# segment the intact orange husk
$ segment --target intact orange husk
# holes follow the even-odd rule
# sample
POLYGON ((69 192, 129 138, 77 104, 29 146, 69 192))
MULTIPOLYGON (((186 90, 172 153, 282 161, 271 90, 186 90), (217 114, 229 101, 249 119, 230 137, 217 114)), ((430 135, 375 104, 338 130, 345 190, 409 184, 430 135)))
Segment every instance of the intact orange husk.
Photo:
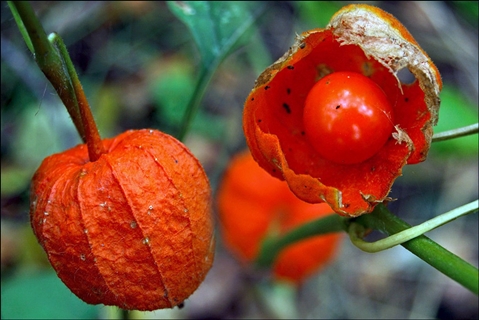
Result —
POLYGON ((213 221, 211 215, 211 193, 208 179, 199 162, 181 142, 159 131, 143 129, 127 131, 111 139, 102 140, 106 152, 95 162, 89 161, 87 148, 84 144, 46 158, 35 173, 32 183, 30 216, 33 230, 58 275, 71 291, 87 303, 111 305, 130 310, 152 310, 172 307, 181 303, 193 293, 202 282, 213 263, 214 253, 213 221))

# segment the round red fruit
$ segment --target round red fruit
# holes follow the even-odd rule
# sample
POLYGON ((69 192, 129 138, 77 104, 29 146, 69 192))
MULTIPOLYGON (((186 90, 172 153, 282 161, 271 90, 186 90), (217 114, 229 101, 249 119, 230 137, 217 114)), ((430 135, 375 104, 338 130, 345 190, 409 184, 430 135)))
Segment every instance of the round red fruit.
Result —
POLYGON ((352 72, 335 72, 326 76, 316 83, 310 91, 306 99, 304 110, 303 121, 306 134, 311 144, 321 156, 330 161, 342 164, 360 163, 374 156, 384 145, 391 136, 394 122, 392 107, 381 87, 369 78, 361 74, 352 72))

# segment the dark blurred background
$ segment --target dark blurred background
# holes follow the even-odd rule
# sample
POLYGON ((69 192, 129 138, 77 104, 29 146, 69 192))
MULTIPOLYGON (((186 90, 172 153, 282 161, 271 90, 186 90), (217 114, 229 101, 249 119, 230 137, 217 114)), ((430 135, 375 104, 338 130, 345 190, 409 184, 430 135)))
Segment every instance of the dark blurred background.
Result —
MULTIPOLYGON (((165 2, 132 1, 122 2, 85 1, 73 2, 38 1, 32 3, 47 33, 55 31, 64 39, 88 97, 102 137, 111 137, 127 129, 154 128, 176 135, 198 74, 200 56, 188 28, 172 14, 165 2)), ((446 277, 401 247, 374 254, 363 253, 345 240, 335 262, 295 291, 289 285, 268 282, 254 272, 241 267, 223 247, 219 232, 215 265, 206 280, 183 308, 146 313, 132 312, 130 318, 336 318, 340 319, 419 318, 478 318, 478 299, 475 295, 446 277)), ((73 295, 54 274, 29 225, 29 185, 31 177, 44 157, 71 147, 81 142, 60 100, 35 63, 20 34, 6 2, 1 1, 1 252, 2 318, 114 318, 123 316, 115 308, 87 305, 73 295)), ((260 14, 246 41, 223 61, 209 85, 198 113, 184 142, 201 161, 215 191, 230 157, 246 147, 241 125, 243 103, 261 71, 281 56, 293 42, 295 35, 312 28, 324 27, 334 12, 349 2, 323 2, 286 1, 257 3, 260 14)), ((444 82, 438 132, 478 122, 478 2, 463 1, 449 2, 380 1, 371 3, 398 17, 440 69, 444 82)), ((391 196, 399 199, 389 205, 392 211, 411 224, 417 224, 478 198, 478 139, 476 135, 432 145, 428 159, 424 163, 405 167, 403 174, 394 184, 391 196)), ((474 265, 478 266, 478 213, 459 219, 427 234, 434 240, 474 265)))

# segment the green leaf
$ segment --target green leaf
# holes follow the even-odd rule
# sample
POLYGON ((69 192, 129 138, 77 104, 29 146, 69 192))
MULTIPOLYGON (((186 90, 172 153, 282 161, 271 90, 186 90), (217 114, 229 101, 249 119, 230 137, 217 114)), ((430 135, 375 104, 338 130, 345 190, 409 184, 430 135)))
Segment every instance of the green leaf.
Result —
POLYGON ((203 66, 208 67, 217 62, 216 59, 220 61, 230 52, 241 37, 254 22, 258 13, 262 11, 263 4, 258 5, 257 2, 209 1, 168 1, 168 6, 172 12, 183 22, 188 26, 201 54, 203 66), (249 11, 254 5, 257 10, 249 11))
MULTIPOLYGON (((463 94, 455 87, 445 85, 440 96, 441 100, 441 104, 439 112, 439 120, 437 126, 433 128, 435 133, 441 132, 473 124, 478 122, 478 116, 477 107, 465 98, 463 94)), ((438 155, 449 156, 470 156, 477 155, 479 147, 479 139, 477 134, 469 136, 433 143, 431 147, 431 152, 438 155)))
POLYGON ((88 305, 73 294, 61 281, 54 272, 42 272, 30 274, 23 273, 6 281, 2 281, 2 287, 1 291, 2 301, 1 307, 2 319, 93 319, 97 318, 100 308, 99 306, 88 305))
POLYGON ((264 9, 264 3, 250 2, 219 2, 197 1, 177 1, 173 2, 168 2, 169 9, 182 21, 187 25, 200 51, 202 64, 196 85, 187 106, 186 111, 183 117, 180 129, 176 137, 181 141, 185 136, 199 107, 207 86, 220 63, 235 47, 239 43, 240 39, 246 40, 245 34, 253 24, 258 16, 264 9), (250 11, 251 7, 255 9, 250 11))

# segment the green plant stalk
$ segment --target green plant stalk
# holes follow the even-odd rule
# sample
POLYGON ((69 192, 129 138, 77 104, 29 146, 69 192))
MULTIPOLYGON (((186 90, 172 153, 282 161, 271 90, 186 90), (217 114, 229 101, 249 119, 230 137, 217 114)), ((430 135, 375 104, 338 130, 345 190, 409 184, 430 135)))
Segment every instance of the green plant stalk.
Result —
POLYGON ((82 86, 68 52, 64 43, 60 36, 55 33, 51 34, 47 37, 33 10, 28 2, 21 1, 9 3, 16 21, 28 47, 32 50, 36 61, 40 68, 54 87, 68 111, 79 133, 83 140, 87 144, 90 161, 97 161, 105 151, 101 139, 82 86))
POLYGON ((346 229, 346 219, 334 213, 325 217, 318 219, 302 225, 287 233, 282 236, 274 236, 266 237, 263 241, 258 255, 255 262, 258 267, 270 267, 273 263, 280 252, 287 246, 304 239, 315 236, 336 232, 345 231, 346 229))
POLYGON ((58 34, 53 33, 49 35, 49 41, 58 49, 67 69, 68 74, 71 81, 80 113, 82 126, 84 129, 90 161, 97 161, 105 151, 93 115, 82 86, 63 40, 61 38, 58 34))
POLYGON ((24 40, 28 48, 33 55, 34 53, 34 48, 24 24, 17 10, 12 1, 8 1, 8 5, 11 11, 15 21, 24 40))
POLYGON ((254 17, 245 23, 241 28, 237 29, 233 36, 229 40, 215 58, 210 61, 205 61, 205 57, 202 57, 201 69, 199 75, 194 91, 187 106, 177 138, 181 141, 183 141, 191 125, 191 123, 199 107, 207 87, 217 69, 226 56, 234 47, 244 33, 253 25, 255 18, 263 12, 265 6, 261 3, 262 7, 254 13, 254 17))
MULTIPOLYGON (((422 235, 413 239, 403 243, 401 245, 427 263, 450 278, 456 281, 477 295, 479 292, 479 272, 477 268, 462 259, 444 248, 424 235, 422 235)), ((359 223, 368 228, 378 230, 388 235, 395 234, 411 227, 411 226, 391 213, 384 204, 379 204, 372 213, 363 215, 353 220, 355 223, 359 223)))
POLYGON ((363 238, 367 232, 365 227, 355 222, 350 222, 348 233, 353 244, 362 250, 369 253, 373 253, 385 250, 410 240, 462 216, 475 212, 478 210, 479 199, 445 213, 440 215, 421 224, 404 230, 377 241, 373 242, 364 241, 363 238))
POLYGON ((432 142, 436 142, 448 140, 455 138, 456 138, 473 134, 477 134, 479 131, 479 123, 476 123, 471 125, 446 131, 444 132, 437 133, 433 135, 432 142))
POLYGON ((9 6, 15 8, 11 11, 24 38, 28 37, 29 40, 25 40, 29 49, 33 51, 35 60, 42 71, 53 86, 62 101, 66 107, 76 128, 84 142, 86 141, 86 135, 82 124, 80 111, 73 86, 70 80, 69 74, 58 51, 50 43, 43 28, 28 1, 9 1, 9 6))
POLYGON ((209 66, 202 66, 199 75, 194 91, 191 96, 181 123, 181 127, 177 136, 178 140, 183 141, 191 125, 193 118, 200 106, 203 97, 205 93, 209 83, 215 72, 219 64, 219 61, 209 66))

